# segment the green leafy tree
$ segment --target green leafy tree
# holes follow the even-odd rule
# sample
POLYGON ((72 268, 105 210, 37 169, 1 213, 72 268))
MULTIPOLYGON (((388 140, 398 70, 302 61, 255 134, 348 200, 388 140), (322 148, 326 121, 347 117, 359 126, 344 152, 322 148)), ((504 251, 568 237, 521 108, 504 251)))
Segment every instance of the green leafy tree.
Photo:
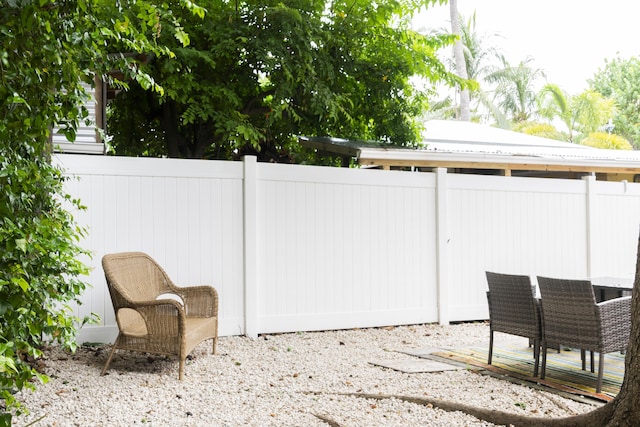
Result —
MULTIPOLYGON (((88 270, 80 260, 90 254, 78 245, 84 233, 75 223, 69 211, 83 207, 64 192, 64 173, 51 163, 51 134, 54 126, 60 127, 71 141, 80 120, 87 116, 87 110, 81 107, 88 97, 84 88, 93 81, 96 74, 120 68, 129 79, 150 88, 160 89, 151 78, 138 70, 132 56, 116 54, 117 50, 167 56, 171 52, 156 43, 158 33, 166 31, 186 42, 187 38, 168 8, 144 1, 116 3, 108 0, 70 0, 61 2, 50 0, 16 0, 0 2, 0 188, 0 395, 0 425, 10 425, 13 414, 25 410, 15 398, 15 393, 24 388, 35 387, 34 377, 45 382, 47 377, 37 372, 33 363, 40 356, 44 340, 51 340, 73 350, 75 346, 75 331, 81 319, 76 319, 71 308, 87 285, 81 278, 88 270)), ((190 10, 202 13, 200 8, 186 4, 190 10)))
POLYGON ((427 91, 417 90, 409 79, 419 76, 429 82, 445 80, 452 84, 457 81, 437 58, 436 51, 451 41, 451 36, 427 37, 409 30, 410 13, 435 2, 426 0, 371 2, 367 0, 332 1, 290 0, 254 1, 241 2, 206 1, 207 16, 203 20, 187 15, 181 17, 181 22, 192 42, 186 47, 172 46, 174 39, 160 37, 176 54, 175 58, 156 59, 144 68, 166 90, 162 96, 135 88, 118 96, 112 103, 108 121, 114 151, 118 154, 202 158, 236 158, 245 154, 257 154, 260 159, 282 162, 307 161, 297 142, 297 135, 329 135, 362 140, 378 140, 401 145, 412 145, 418 140, 420 125, 415 119, 425 108, 427 91))
POLYGON ((613 132, 629 140, 636 149, 640 149, 640 59, 636 57, 625 59, 619 57, 612 60, 606 60, 604 67, 600 69, 589 82, 590 88, 615 101, 616 111, 612 120, 614 127, 613 132))

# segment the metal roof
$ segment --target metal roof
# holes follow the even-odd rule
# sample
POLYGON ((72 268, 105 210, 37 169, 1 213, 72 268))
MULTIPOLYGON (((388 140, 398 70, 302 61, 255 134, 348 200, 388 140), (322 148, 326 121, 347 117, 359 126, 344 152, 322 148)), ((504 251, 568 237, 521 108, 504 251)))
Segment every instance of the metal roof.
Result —
POLYGON ((629 150, 611 150, 594 148, 578 144, 548 139, 492 127, 485 125, 467 122, 437 120, 433 120, 426 123, 426 131, 423 139, 427 151, 441 151, 453 153, 476 153, 506 156, 528 156, 546 158, 571 158, 609 160, 629 160, 640 161, 640 152, 629 150))
POLYGON ((304 137, 299 140, 304 145, 343 156, 355 157, 361 165, 375 165, 385 167, 436 167, 517 170, 525 170, 640 174, 640 152, 628 150, 606 150, 509 131, 485 125, 467 122, 434 120, 426 123, 426 129, 423 140, 426 148, 418 149, 400 148, 384 144, 325 137, 315 138, 304 137))

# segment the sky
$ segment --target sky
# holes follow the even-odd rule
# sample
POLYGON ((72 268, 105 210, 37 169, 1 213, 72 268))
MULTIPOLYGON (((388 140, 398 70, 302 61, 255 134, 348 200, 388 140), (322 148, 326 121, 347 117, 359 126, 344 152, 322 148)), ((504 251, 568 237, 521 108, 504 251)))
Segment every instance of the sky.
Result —
MULTIPOLYGON (((538 0, 532 1, 504 0, 458 0, 458 10, 466 20, 476 11, 476 31, 506 56, 509 63, 516 65, 529 56, 533 58, 533 66, 545 71, 548 82, 556 84, 573 96, 588 88, 587 80, 593 77, 596 72, 605 65, 605 60, 617 57, 627 58, 640 55, 640 3, 633 0, 609 0, 605 1, 583 0, 538 0)), ((414 20, 414 28, 446 28, 450 30, 449 5, 430 8, 414 20)))

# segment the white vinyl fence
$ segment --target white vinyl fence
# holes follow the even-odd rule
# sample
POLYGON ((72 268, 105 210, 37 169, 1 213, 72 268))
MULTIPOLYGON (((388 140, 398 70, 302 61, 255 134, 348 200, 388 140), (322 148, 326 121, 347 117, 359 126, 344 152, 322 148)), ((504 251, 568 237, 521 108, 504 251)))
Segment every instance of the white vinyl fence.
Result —
POLYGON ((105 253, 144 250, 157 260, 179 286, 210 284, 218 289, 220 300, 220 335, 255 335, 267 333, 488 319, 484 271, 576 278, 595 276, 633 276, 640 221, 640 184, 621 182, 601 182, 594 179, 568 180, 451 174, 440 168, 435 173, 350 169, 259 163, 251 156, 240 162, 130 158, 82 155, 56 155, 57 162, 73 177, 66 186, 71 195, 79 197, 88 210, 73 212, 79 223, 89 230, 83 245, 92 251, 90 284, 77 311, 79 316, 98 313, 103 323, 82 328, 79 341, 112 341, 118 330, 100 262, 105 253))

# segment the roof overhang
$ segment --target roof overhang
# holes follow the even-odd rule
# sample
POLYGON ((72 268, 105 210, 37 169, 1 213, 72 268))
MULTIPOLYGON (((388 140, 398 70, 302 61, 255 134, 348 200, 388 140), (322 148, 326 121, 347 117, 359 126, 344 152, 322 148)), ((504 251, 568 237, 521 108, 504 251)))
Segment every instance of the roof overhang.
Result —
POLYGON ((385 168, 402 167, 433 168, 441 167, 446 168, 517 170, 548 171, 558 171, 582 173, 615 173, 636 174, 640 173, 640 161, 603 159, 575 158, 562 157, 556 158, 519 155, 511 155, 468 153, 459 153, 423 150, 383 149, 377 149, 361 148, 356 156, 360 165, 373 165, 385 168))
POLYGON ((507 176, 512 171, 568 172, 580 174, 591 173, 622 174, 640 174, 640 152, 625 150, 605 150, 523 134, 473 123, 453 121, 431 121, 426 124, 427 130, 424 137, 425 148, 417 149, 409 149, 365 141, 352 141, 338 138, 322 137, 300 137, 300 143, 304 146, 340 156, 355 158, 360 165, 387 168, 420 168, 491 169, 504 171, 507 176))

